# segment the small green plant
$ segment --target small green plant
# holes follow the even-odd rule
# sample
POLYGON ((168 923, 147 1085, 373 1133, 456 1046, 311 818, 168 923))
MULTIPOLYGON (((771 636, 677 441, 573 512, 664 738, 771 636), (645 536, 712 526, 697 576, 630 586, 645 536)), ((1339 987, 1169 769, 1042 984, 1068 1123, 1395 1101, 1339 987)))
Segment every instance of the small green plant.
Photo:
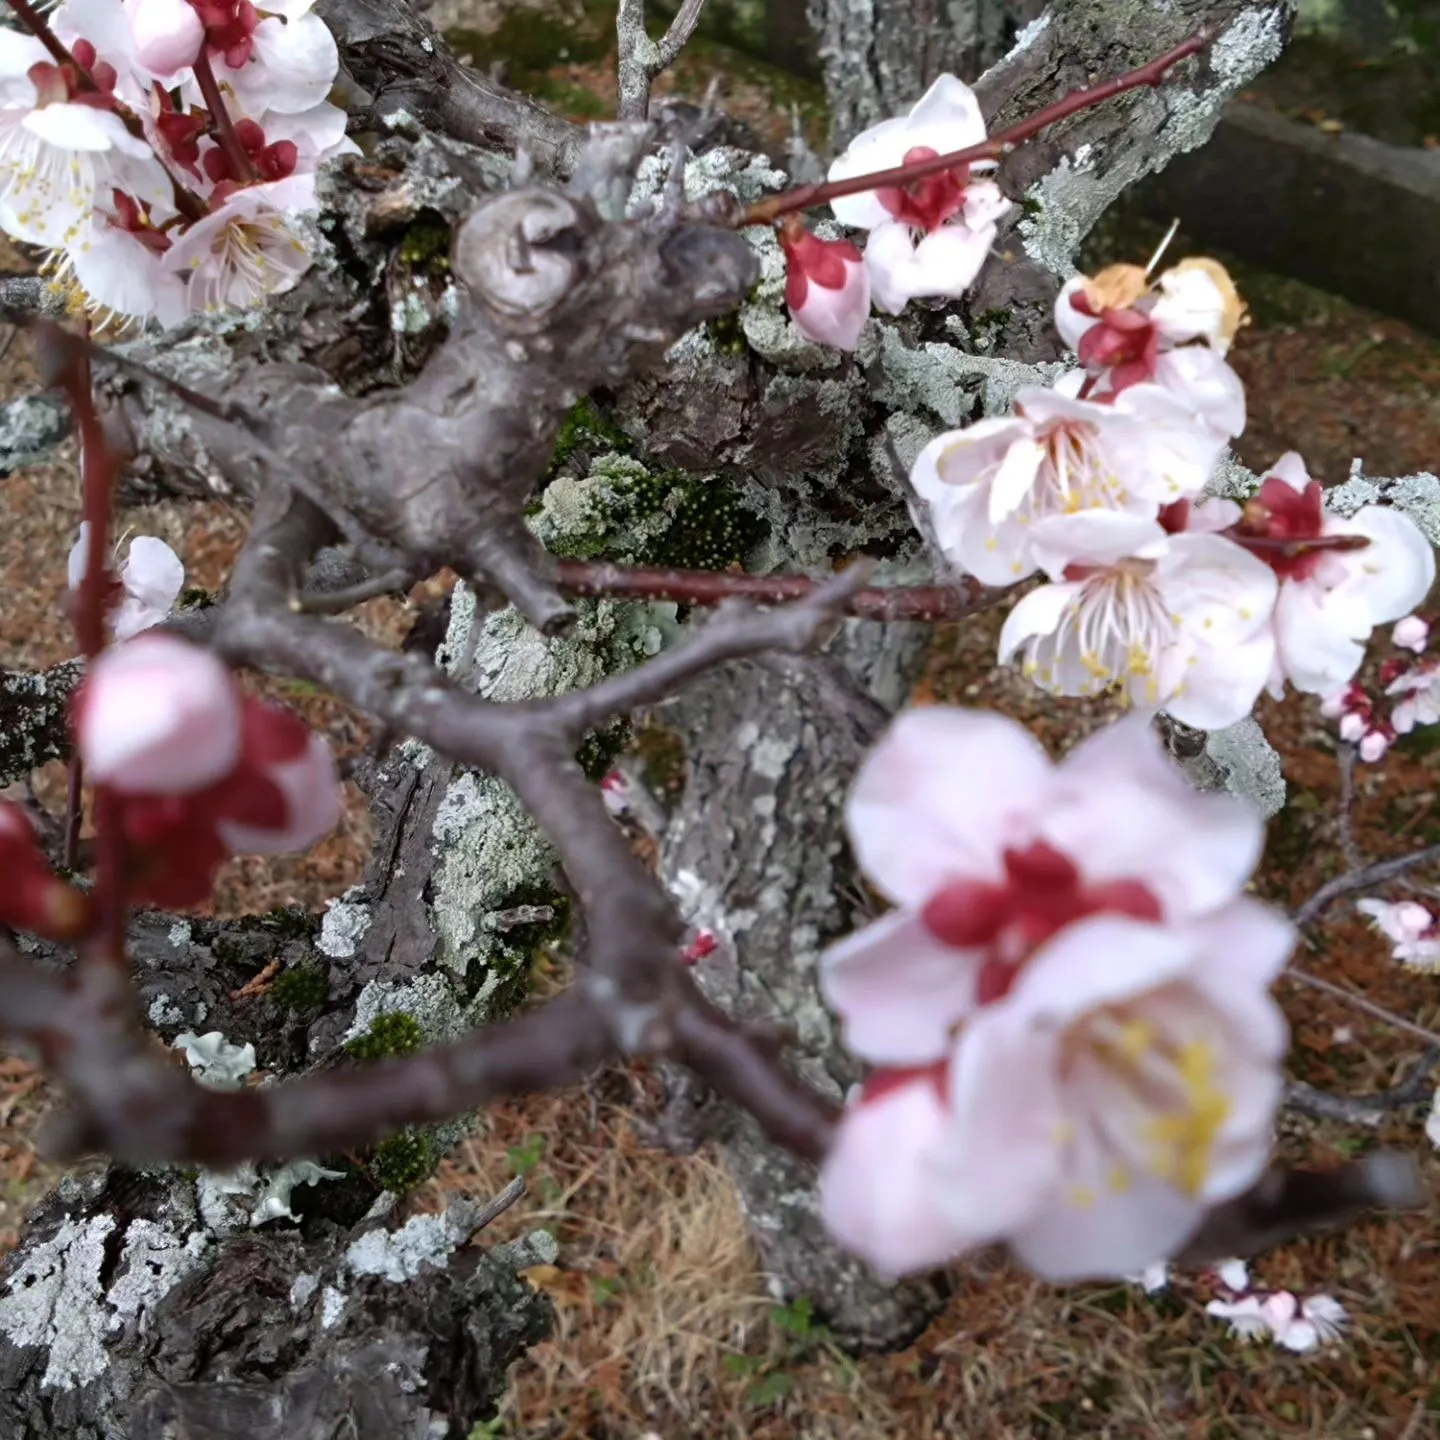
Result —
POLYGON ((507 1160, 516 1175, 524 1175, 535 1168, 543 1156, 546 1144, 545 1137, 539 1134, 531 1134, 522 1145, 507 1147, 507 1160))
POLYGON ((315 965, 301 965, 281 972, 272 982, 269 993, 275 1004, 285 1011, 302 1012, 319 1008, 328 996, 329 979, 325 970, 315 965))
POLYGON ((439 1156, 431 1137, 422 1130, 408 1129, 376 1144, 371 1151, 369 1166, 372 1176, 384 1189, 397 1194, 403 1194, 419 1185, 434 1172, 439 1156))
POLYGON ((352 1057, 363 1062, 374 1062, 410 1053, 421 1048, 424 1038, 420 1025, 414 1017, 402 1011, 395 1011, 377 1016, 367 1031, 348 1042, 345 1048, 352 1057))

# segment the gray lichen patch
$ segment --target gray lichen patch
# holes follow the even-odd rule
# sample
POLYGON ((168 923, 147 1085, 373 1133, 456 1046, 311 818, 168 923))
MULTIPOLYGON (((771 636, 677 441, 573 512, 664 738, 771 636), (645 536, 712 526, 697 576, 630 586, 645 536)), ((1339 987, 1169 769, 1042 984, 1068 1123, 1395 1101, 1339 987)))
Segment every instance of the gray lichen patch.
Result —
POLYGON ((329 900, 315 947, 325 955, 340 959, 354 957, 372 922, 372 915, 368 906, 350 900, 349 895, 357 892, 358 886, 345 896, 329 900))
POLYGON ((1357 466, 1348 482, 1326 491, 1326 507, 1345 517, 1351 516, 1366 505, 1388 503, 1408 514, 1433 545, 1440 546, 1440 479, 1428 472, 1390 479, 1373 480, 1364 477, 1357 466))
POLYGON ((484 1207, 476 1202, 461 1198, 453 1202, 442 1215, 415 1215, 394 1231, 371 1230, 353 1242, 346 1251, 345 1264, 356 1275, 374 1275, 397 1284, 415 1278, 425 1266, 444 1267, 453 1251, 473 1234, 484 1207))
POLYGON ((468 1027, 448 981, 442 975, 428 974, 409 982, 373 981, 364 988, 357 1000, 353 1021, 342 1040, 342 1045, 368 1032, 378 1016, 399 1013, 407 1014, 418 1023, 428 1043, 436 1043, 455 1038, 468 1027))
POLYGON ((211 1248, 211 1241, 202 1231, 179 1230, 155 1221, 141 1218, 131 1221, 125 1232, 125 1244, 116 1276, 105 1297, 113 1312, 109 1328, 117 1329, 127 1322, 144 1323, 169 1291, 201 1265, 211 1248))
MULTIPOLYGON (((1209 76, 1202 89, 1194 90, 1177 83, 1167 84, 1155 93, 1168 112, 1156 132, 1154 145, 1110 153, 1086 142, 1026 191, 1027 216, 1020 221, 1019 232, 1028 255, 1058 278, 1067 278, 1074 271, 1074 258, 1082 241, 1105 210, 1135 181, 1161 168, 1171 157, 1202 145, 1210 136, 1229 97, 1279 56, 1284 42, 1288 6, 1280 3, 1254 5, 1239 13, 1209 48, 1209 76)), ((1119 34, 1125 30, 1124 5, 1115 4, 1111 21, 1119 34)), ((1129 0, 1138 8, 1152 9, 1154 0, 1129 0)))
POLYGON ((30 1245, 6 1282, 7 1293, 0 1297, 0 1329, 14 1346, 44 1348, 48 1355, 42 1386, 65 1391, 96 1379, 106 1367, 104 1339, 112 1318, 104 1298, 100 1279, 105 1260, 105 1241, 117 1224, 112 1216, 101 1215, 79 1224, 67 1218, 48 1241, 30 1245))

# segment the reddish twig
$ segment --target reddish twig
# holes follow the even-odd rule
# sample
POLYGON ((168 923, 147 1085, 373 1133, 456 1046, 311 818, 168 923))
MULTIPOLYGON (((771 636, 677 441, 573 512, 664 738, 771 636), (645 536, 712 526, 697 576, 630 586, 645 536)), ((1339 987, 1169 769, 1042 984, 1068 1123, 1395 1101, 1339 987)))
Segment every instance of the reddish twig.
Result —
MULTIPOLYGON (((34 324, 38 356, 49 371, 51 380, 65 393, 73 415, 79 442, 83 516, 88 526, 85 567, 76 599, 74 621, 81 655, 92 662, 106 647, 106 625, 110 585, 107 564, 113 494, 118 467, 108 444, 94 400, 89 361, 88 340, 78 341, 54 323, 38 319, 34 324)), ((126 910, 123 847, 118 798, 105 786, 97 786, 95 795, 96 865, 94 900, 95 925, 91 942, 81 949, 82 958, 94 958, 124 967, 126 910)))
POLYGON ((1157 86, 1177 63, 1207 47, 1213 37, 1203 28, 1165 54, 1124 75, 1092 87, 1081 88, 979 144, 880 172, 800 186, 750 205, 733 222, 736 227, 769 223, 784 215, 826 203, 831 200, 888 186, 902 186, 973 162, 1001 159, 1034 135, 1073 114, 1102 103, 1132 89, 1157 86))
MULTIPOLYGON (((661 600, 696 606, 715 606, 733 598, 761 604, 779 604, 803 599, 813 594, 822 582, 798 575, 752 575, 743 573, 633 567, 605 562, 560 561, 555 568, 560 589, 573 596, 661 600)), ((966 576, 948 585, 869 587, 857 590, 846 602, 845 613, 875 621, 948 621, 960 619, 998 603, 1008 591, 989 590, 966 576)))
POLYGON ((40 41, 58 64, 69 67, 86 89, 97 91, 101 89, 86 67, 80 64, 68 47, 57 37, 45 18, 26 0, 5 0, 9 7, 29 33, 40 41))
POLYGON ((241 143, 216 79, 210 59, 207 45, 203 44, 192 65, 192 69, 212 119, 213 133, 230 166, 234 179, 242 183, 256 181, 259 177, 247 151, 241 143))

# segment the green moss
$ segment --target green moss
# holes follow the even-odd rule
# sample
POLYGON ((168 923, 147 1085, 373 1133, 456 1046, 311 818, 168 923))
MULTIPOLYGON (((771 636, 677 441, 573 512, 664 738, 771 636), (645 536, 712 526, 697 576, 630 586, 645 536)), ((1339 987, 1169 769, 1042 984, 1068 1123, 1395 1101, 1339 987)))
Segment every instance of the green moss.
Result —
POLYGON ((431 1136, 424 1129, 407 1129, 376 1144, 371 1151, 367 1167, 374 1180, 386 1190, 399 1194, 407 1192, 429 1178, 438 1165, 441 1153, 431 1136))
POLYGON ((399 261, 413 272, 430 275, 448 273, 450 267, 451 229, 438 212, 423 209, 407 231, 397 250, 399 261))
POLYGON ((738 356, 744 354, 747 348, 747 344, 737 311, 707 323, 706 333, 719 354, 730 356, 738 356))
POLYGON ((271 999, 284 1011, 301 1012, 319 1008, 328 996, 329 988, 328 973, 318 965, 300 965, 284 971, 275 978, 270 988, 271 999))
POLYGON ((301 907, 285 907, 272 910, 262 917, 261 925, 268 932, 285 939, 308 939, 313 935, 317 927, 315 915, 301 907))
POLYGON ((217 597, 215 593, 199 587, 187 587, 181 591, 176 604, 177 608, 194 610, 209 608, 217 603, 217 597))
POLYGON ((416 1051, 424 1044, 424 1036, 420 1024, 414 1017, 402 1011, 394 1011, 377 1016, 367 1031, 349 1041, 344 1049, 357 1060, 368 1063, 396 1057, 416 1051))
POLYGON ((604 729, 592 731, 585 738, 575 757, 589 780, 598 783, 609 771, 630 740, 632 732, 628 721, 622 718, 604 729))
POLYGON ((740 505, 738 491, 726 481, 696 481, 679 471, 656 478, 681 491, 667 531, 639 558, 646 563, 692 569, 723 570, 739 565, 764 533, 764 523, 740 505))
POLYGON ((571 410, 562 423, 546 476, 547 480, 560 470, 576 451, 629 454, 633 446, 629 437, 605 417, 589 397, 583 397, 571 410))

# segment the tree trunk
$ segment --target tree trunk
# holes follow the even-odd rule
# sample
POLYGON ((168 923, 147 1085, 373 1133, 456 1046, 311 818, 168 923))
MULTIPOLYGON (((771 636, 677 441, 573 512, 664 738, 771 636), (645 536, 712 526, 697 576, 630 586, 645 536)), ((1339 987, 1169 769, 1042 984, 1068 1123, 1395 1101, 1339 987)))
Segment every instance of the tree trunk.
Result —
POLYGON ((861 129, 908 109, 938 75, 949 72, 971 82, 1004 55, 1021 27, 1043 11, 1043 0, 858 0, 809 0, 809 18, 819 43, 831 110, 831 143, 837 152, 861 129))

